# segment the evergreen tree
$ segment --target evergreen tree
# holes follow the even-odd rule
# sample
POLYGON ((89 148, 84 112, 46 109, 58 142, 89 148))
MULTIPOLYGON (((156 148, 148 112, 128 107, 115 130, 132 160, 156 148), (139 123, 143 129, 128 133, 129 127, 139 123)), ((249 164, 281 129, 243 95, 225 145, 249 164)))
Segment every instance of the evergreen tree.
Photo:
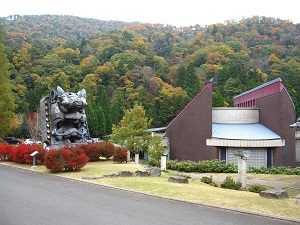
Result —
POLYGON ((100 86, 98 90, 99 101, 99 105, 102 109, 104 114, 105 122, 105 129, 106 129, 104 133, 106 134, 110 134, 112 130, 112 124, 111 111, 111 107, 108 96, 107 92, 104 86, 100 86))
POLYGON ((6 57, 2 31, 0 29, 0 136, 2 136, 6 135, 11 131, 13 118, 14 114, 14 101, 12 89, 12 86, 10 82, 8 70, 9 66, 9 63, 6 57))
POLYGON ((87 119, 87 121, 89 129, 90 135, 93 137, 98 137, 100 135, 99 130, 99 128, 95 112, 94 107, 93 107, 89 104, 86 109, 87 119))
POLYGON ((101 106, 97 106, 95 112, 97 124, 98 131, 97 129, 98 135, 96 136, 100 136, 102 137, 106 135, 106 131, 107 129, 106 124, 106 120, 104 112, 101 106))
POLYGON ((192 97, 199 91, 200 87, 199 81, 196 75, 195 69, 193 65, 191 64, 189 64, 186 68, 184 67, 180 67, 178 70, 177 82, 177 86, 182 87, 187 93, 189 97, 192 97))
POLYGON ((191 63, 186 69, 185 83, 185 87, 184 88, 189 96, 190 97, 192 97, 199 91, 200 87, 199 81, 196 75, 196 72, 194 67, 191 63))
POLYGON ((122 118, 124 114, 125 104, 126 103, 124 93, 121 89, 117 89, 114 94, 114 98, 111 105, 111 112, 112 124, 117 125, 122 118))

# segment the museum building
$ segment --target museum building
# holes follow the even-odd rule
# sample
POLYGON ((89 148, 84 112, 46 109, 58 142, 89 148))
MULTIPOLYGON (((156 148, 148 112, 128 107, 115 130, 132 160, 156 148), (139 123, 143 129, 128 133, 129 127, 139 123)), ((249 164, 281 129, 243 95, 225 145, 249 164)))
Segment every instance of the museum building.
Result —
POLYGON ((283 84, 282 79, 278 78, 234 97, 234 107, 226 107, 216 108, 212 107, 212 102, 213 82, 206 84, 203 88, 187 105, 170 123, 166 128, 166 136, 168 137, 170 146, 170 159, 187 160, 195 161, 216 159, 223 160, 230 163, 236 163, 237 157, 233 154, 237 150, 250 150, 250 155, 247 161, 247 165, 257 167, 286 166, 290 166, 294 167, 296 165, 295 136, 295 129, 291 129, 290 125, 295 123, 295 107, 289 94, 283 84))

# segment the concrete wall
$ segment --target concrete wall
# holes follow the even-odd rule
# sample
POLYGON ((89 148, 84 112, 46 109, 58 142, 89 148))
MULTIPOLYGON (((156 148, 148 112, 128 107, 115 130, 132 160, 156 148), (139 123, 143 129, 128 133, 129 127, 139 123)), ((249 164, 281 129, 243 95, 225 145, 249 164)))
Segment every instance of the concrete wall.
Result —
POLYGON ((258 123, 259 121, 259 110, 256 108, 246 108, 233 107, 229 108, 213 108, 212 111, 212 122, 215 123, 258 123))
POLYGON ((208 83, 202 90, 176 117, 168 126, 166 131, 166 135, 169 139, 170 143, 170 159, 188 160, 192 160, 194 161, 212 159, 218 159, 219 157, 218 149, 215 147, 206 146, 206 139, 207 139, 212 137, 212 112, 211 114, 212 106, 212 84, 208 83))

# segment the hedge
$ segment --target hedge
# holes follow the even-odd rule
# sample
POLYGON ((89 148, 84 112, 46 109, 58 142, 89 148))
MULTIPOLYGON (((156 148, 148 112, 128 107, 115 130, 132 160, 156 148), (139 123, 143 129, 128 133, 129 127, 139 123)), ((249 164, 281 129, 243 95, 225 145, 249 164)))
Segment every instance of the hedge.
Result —
POLYGON ((3 161, 12 161, 21 164, 32 164, 32 156, 29 155, 35 151, 39 151, 36 157, 36 163, 39 164, 43 164, 44 158, 44 149, 40 146, 35 144, 29 145, 22 144, 17 146, 15 146, 7 144, 0 144, 0 160, 3 161))
POLYGON ((81 147, 84 151, 87 156, 89 157, 89 161, 96 161, 100 160, 100 157, 107 159, 111 158, 114 154, 115 148, 113 144, 109 142, 98 142, 96 143, 81 145, 81 147))
MULTIPOLYGON (((191 161, 187 161, 169 160, 167 163, 167 169, 176 170, 183 172, 188 172, 211 173, 237 173, 239 168, 235 165, 228 163, 227 165, 225 161, 213 160, 206 160, 197 162, 191 161)), ((275 174, 296 175, 300 175, 300 167, 293 168, 287 167, 258 168, 250 167, 247 171, 248 173, 265 174, 275 174)))
POLYGON ((15 147, 13 145, 5 144, 0 144, 0 161, 11 161, 12 157, 12 152, 15 147))
POLYGON ((247 172, 249 173, 264 174, 276 174, 293 175, 300 175, 300 167, 293 168, 281 166, 281 167, 264 168, 264 167, 259 168, 255 168, 253 167, 249 168, 247 172))
POLYGON ((87 164, 88 160, 88 158, 81 147, 79 146, 77 147, 67 147, 56 150, 52 150, 48 151, 45 155, 45 164, 46 168, 50 170, 51 172, 72 171, 76 171, 80 169, 87 164))
POLYGON ((206 160, 197 162, 191 161, 187 161, 169 160, 167 163, 167 169, 176 170, 183 172, 189 172, 210 173, 237 173, 238 170, 236 166, 232 164, 228 164, 227 165, 225 161, 213 160, 206 160))
POLYGON ((119 147, 115 148, 115 149, 113 157, 113 160, 117 162, 127 162, 127 155, 128 149, 123 147, 119 147))

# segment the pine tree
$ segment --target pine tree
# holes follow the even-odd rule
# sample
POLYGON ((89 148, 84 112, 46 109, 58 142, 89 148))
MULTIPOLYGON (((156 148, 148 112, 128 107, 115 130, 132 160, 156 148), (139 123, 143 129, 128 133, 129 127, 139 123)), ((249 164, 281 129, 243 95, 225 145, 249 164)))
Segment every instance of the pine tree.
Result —
POLYGON ((102 109, 104 114, 105 122, 105 129, 106 129, 104 133, 106 134, 110 134, 112 130, 112 124, 111 111, 111 107, 108 96, 107 92, 104 86, 100 86, 98 90, 99 101, 99 105, 102 109))
POLYGON ((182 87, 187 93, 189 97, 192 97, 199 91, 200 87, 199 81, 196 75, 195 69, 193 65, 191 64, 186 67, 187 68, 183 67, 183 66, 178 69, 177 76, 177 83, 176 81, 177 86, 182 87))
POLYGON ((96 115, 95 112, 94 107, 93 107, 90 105, 88 105, 86 109, 87 119, 88 126, 89 128, 90 135, 93 137, 98 137, 100 133, 99 132, 99 127, 97 121, 96 115))
POLYGON ((98 135, 96 136, 100 136, 102 137, 106 135, 106 131, 107 129, 106 124, 106 120, 104 112, 101 106, 99 104, 98 108, 97 106, 95 112, 97 124, 97 130, 98 128, 97 133, 98 135))
POLYGON ((191 63, 186 69, 185 86, 185 88, 184 88, 187 92, 187 94, 191 97, 192 97, 199 91, 200 87, 198 78, 197 78, 194 66, 191 63))
POLYGON ((125 97, 123 91, 117 89, 114 94, 114 98, 111 105, 111 114, 112 124, 117 125, 122 118, 124 114, 125 104, 125 97))
POLYGON ((14 116, 14 101, 12 89, 12 86, 10 82, 8 69, 9 67, 9 63, 6 57, 2 31, 0 29, 0 136, 2 136, 6 135, 11 131, 13 118, 14 116))

